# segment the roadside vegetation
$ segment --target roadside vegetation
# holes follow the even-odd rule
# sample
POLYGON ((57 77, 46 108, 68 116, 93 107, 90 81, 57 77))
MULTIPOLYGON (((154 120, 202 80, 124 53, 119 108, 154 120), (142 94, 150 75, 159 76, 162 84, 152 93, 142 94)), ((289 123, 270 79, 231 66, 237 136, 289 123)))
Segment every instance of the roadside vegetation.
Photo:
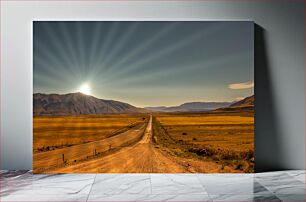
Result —
POLYGON ((97 116, 93 115, 83 116, 59 116, 55 117, 43 116, 35 116, 33 119, 33 152, 36 153, 41 152, 45 152, 72 146, 91 142, 105 139, 116 135, 126 131, 131 128, 143 123, 143 122, 147 121, 148 117, 142 114, 116 114, 114 115, 109 115, 97 116))
POLYGON ((156 114, 153 120, 153 142, 168 150, 172 154, 184 158, 199 159, 197 160, 214 162, 221 165, 221 172, 226 167, 230 167, 237 172, 254 173, 254 114, 251 110, 250 112, 220 113, 206 113, 192 114, 188 113, 160 114, 156 114))

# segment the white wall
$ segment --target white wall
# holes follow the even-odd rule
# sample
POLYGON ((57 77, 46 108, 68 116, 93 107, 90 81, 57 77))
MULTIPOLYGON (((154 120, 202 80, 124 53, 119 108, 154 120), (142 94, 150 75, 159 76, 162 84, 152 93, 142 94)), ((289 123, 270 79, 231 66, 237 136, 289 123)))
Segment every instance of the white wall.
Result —
POLYGON ((256 66, 255 73, 256 91, 256 100, 259 104, 256 108, 255 161, 258 170, 273 169, 305 169, 305 88, 304 81, 305 77, 304 60, 305 53, 304 5, 303 1, 241 1, 231 0, 223 1, 195 1, 191 2, 175 1, 164 2, 160 1, 83 1, 69 2, 49 1, 42 2, 26 1, 1 1, 1 147, 1 169, 32 169, 32 20, 158 20, 253 20, 264 29, 266 51, 268 63, 265 68, 256 66), (268 102, 265 101, 265 94, 270 97, 268 102), (268 87, 272 91, 267 91, 268 87))

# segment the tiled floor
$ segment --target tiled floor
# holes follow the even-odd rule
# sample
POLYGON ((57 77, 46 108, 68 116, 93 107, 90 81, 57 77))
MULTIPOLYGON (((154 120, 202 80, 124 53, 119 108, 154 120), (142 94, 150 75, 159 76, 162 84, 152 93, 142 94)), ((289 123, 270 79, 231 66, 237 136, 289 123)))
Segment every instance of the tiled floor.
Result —
POLYGON ((52 175, 34 175, 27 171, 1 171, 0 196, 0 201, 59 201, 63 202, 78 201, 147 201, 190 201, 194 202, 199 201, 272 201, 296 202, 305 201, 305 171, 283 171, 253 174, 74 174, 52 175))

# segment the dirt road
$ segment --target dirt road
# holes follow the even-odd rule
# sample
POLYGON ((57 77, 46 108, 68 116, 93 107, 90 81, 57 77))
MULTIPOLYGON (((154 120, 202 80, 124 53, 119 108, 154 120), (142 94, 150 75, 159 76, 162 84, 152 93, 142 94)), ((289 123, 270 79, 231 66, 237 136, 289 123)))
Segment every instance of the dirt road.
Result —
POLYGON ((82 172, 89 173, 93 172, 108 173, 159 173, 167 172, 165 173, 177 172, 175 173, 184 172, 188 172, 184 166, 174 161, 174 159, 169 156, 164 155, 159 149, 155 148, 152 142, 152 116, 150 116, 150 119, 145 130, 145 133, 140 141, 132 146, 128 146, 123 148, 117 152, 106 156, 69 166, 68 166, 51 171, 55 173, 78 172, 82 172))

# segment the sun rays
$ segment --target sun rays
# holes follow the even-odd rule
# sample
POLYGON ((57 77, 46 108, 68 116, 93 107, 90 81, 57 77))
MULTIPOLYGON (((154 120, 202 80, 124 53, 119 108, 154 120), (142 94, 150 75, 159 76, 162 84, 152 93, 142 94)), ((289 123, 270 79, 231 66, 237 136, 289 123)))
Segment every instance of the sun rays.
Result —
MULTIPOLYGON (((116 88, 116 91, 131 89, 136 86, 140 88, 143 83, 147 86, 159 88, 161 83, 171 86, 189 85, 191 87, 198 83, 202 85, 212 82, 209 78, 201 83, 200 77, 196 75, 194 79, 190 79, 183 83, 178 79, 167 79, 177 77, 190 78, 192 73, 201 74, 206 78, 205 71, 215 71, 212 69, 220 69, 213 74, 222 74, 222 70, 227 72, 230 67, 235 72, 251 72, 243 76, 245 80, 250 80, 253 76, 252 52, 252 44, 249 36, 240 38, 234 35, 242 31, 231 28, 232 23, 219 22, 118 22, 105 21, 101 22, 79 22, 75 21, 67 22, 34 22, 34 92, 37 86, 45 86, 46 91, 59 88, 61 92, 71 92, 83 81, 89 81, 95 90, 94 95, 101 96, 101 90, 103 86, 105 95, 112 99, 112 88, 116 88), (227 35, 233 40, 237 41, 237 47, 232 51, 230 42, 225 41, 224 47, 218 43, 218 37, 227 35), (246 42, 251 45, 241 45, 246 42)), ((227 90, 227 84, 236 82, 234 73, 229 73, 228 81, 224 81, 224 91, 227 90)), ((250 24, 244 22, 242 32, 250 28, 250 24)))

